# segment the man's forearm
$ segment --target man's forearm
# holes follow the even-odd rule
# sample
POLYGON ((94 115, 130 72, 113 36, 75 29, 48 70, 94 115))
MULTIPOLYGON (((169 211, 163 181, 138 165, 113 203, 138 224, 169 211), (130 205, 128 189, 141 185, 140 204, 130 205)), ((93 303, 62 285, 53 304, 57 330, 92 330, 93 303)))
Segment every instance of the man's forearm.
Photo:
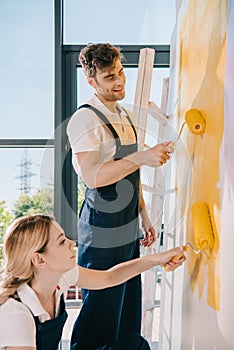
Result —
POLYGON ((139 168, 143 165, 147 165, 153 167, 160 166, 167 162, 170 157, 168 147, 167 149, 167 143, 157 145, 148 150, 135 152, 119 160, 111 160, 105 163, 99 163, 99 152, 85 152, 77 153, 77 159, 79 166, 83 179, 89 188, 93 188, 105 186, 109 185, 116 182, 125 177, 139 168))
POLYGON ((105 186, 109 185, 118 181, 122 179, 136 170, 141 166, 143 161, 143 157, 142 152, 135 152, 119 160, 111 160, 105 163, 93 163, 91 167, 89 162, 87 162, 89 155, 86 156, 86 162, 80 162, 81 166, 80 166, 82 177, 85 182, 89 188, 93 188, 105 186))

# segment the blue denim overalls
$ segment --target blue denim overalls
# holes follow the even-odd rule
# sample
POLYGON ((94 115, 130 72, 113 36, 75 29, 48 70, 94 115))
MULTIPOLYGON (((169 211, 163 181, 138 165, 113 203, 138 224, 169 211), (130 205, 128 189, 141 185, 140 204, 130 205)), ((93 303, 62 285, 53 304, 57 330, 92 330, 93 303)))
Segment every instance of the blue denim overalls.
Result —
MULTIPOLYGON (((78 263, 84 267, 102 270, 107 269, 121 262, 139 257, 139 240, 140 236, 139 223, 139 169, 117 182, 107 186, 91 189, 87 188, 84 202, 81 209, 78 226, 78 263)), ((94 291, 82 289, 83 305, 73 329, 71 344, 77 344, 77 350, 93 350, 104 344, 111 343, 121 337, 133 333, 140 334, 141 322, 141 277, 137 276, 127 282, 115 287, 94 291)), ((97 109, 89 105, 83 105, 79 108, 89 108, 95 112, 113 136, 116 143, 116 152, 113 160, 120 159, 136 151, 138 146, 136 131, 128 115, 128 120, 133 129, 136 139, 135 143, 128 145, 121 145, 120 138, 107 118, 97 109)))

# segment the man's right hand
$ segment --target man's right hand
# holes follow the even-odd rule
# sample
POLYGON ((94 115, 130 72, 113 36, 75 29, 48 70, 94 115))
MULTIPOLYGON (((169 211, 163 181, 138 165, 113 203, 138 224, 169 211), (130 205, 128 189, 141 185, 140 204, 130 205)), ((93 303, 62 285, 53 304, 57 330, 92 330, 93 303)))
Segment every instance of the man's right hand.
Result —
POLYGON ((161 166, 167 162, 170 158, 170 154, 174 152, 174 145, 170 140, 169 142, 165 142, 157 145, 145 151, 143 151, 143 164, 152 167, 156 167, 161 166))

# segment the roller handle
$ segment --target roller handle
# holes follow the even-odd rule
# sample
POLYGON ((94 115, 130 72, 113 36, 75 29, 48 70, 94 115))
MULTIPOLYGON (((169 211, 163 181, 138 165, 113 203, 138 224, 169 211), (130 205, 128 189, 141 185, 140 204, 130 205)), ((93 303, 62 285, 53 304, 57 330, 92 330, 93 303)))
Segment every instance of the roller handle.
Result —
MULTIPOLYGON (((181 258, 184 254, 184 252, 188 250, 188 246, 187 245, 183 246, 185 245, 181 246, 183 247, 183 251, 179 254, 173 257, 170 261, 175 262, 176 262, 181 259, 181 258)), ((164 266, 165 271, 169 272, 170 270, 170 266, 167 262, 164 266)))

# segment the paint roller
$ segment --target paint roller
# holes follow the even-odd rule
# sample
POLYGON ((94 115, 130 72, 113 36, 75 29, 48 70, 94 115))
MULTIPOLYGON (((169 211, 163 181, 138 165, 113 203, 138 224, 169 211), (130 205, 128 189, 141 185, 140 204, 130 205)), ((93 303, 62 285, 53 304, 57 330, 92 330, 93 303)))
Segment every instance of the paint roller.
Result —
MULTIPOLYGON (((197 249, 189 242, 182 246, 184 251, 178 255, 173 257, 172 260, 174 262, 178 261, 183 255, 185 251, 187 251, 190 246, 195 253, 199 254, 202 250, 211 249, 214 247, 215 240, 214 239, 214 233, 212 225, 211 216, 209 206, 206 202, 195 202, 191 208, 193 222, 194 238, 197 249)), ((164 267, 165 271, 169 271, 169 265, 167 263, 164 267)))
POLYGON ((174 146, 175 144, 179 139, 182 133, 183 129, 186 123, 191 132, 195 135, 200 135, 204 133, 206 128, 206 120, 202 112, 194 108, 193 108, 189 110, 188 110, 185 115, 185 121, 183 122, 178 134, 177 138, 175 140, 171 142, 169 146, 171 145, 174 146))
POLYGON ((173 143, 177 142, 181 135, 185 125, 186 123, 188 127, 191 132, 196 135, 200 135, 204 133, 205 131, 206 126, 206 122, 205 118, 200 111, 194 108, 188 110, 185 115, 185 120, 182 125, 180 129, 179 133, 176 139, 173 143))
POLYGON ((194 233, 194 237, 196 245, 197 248, 202 250, 205 249, 212 249, 214 246, 214 234, 212 226, 211 216, 208 204, 205 202, 198 202, 194 204, 193 205, 191 209, 193 221, 194 233))

